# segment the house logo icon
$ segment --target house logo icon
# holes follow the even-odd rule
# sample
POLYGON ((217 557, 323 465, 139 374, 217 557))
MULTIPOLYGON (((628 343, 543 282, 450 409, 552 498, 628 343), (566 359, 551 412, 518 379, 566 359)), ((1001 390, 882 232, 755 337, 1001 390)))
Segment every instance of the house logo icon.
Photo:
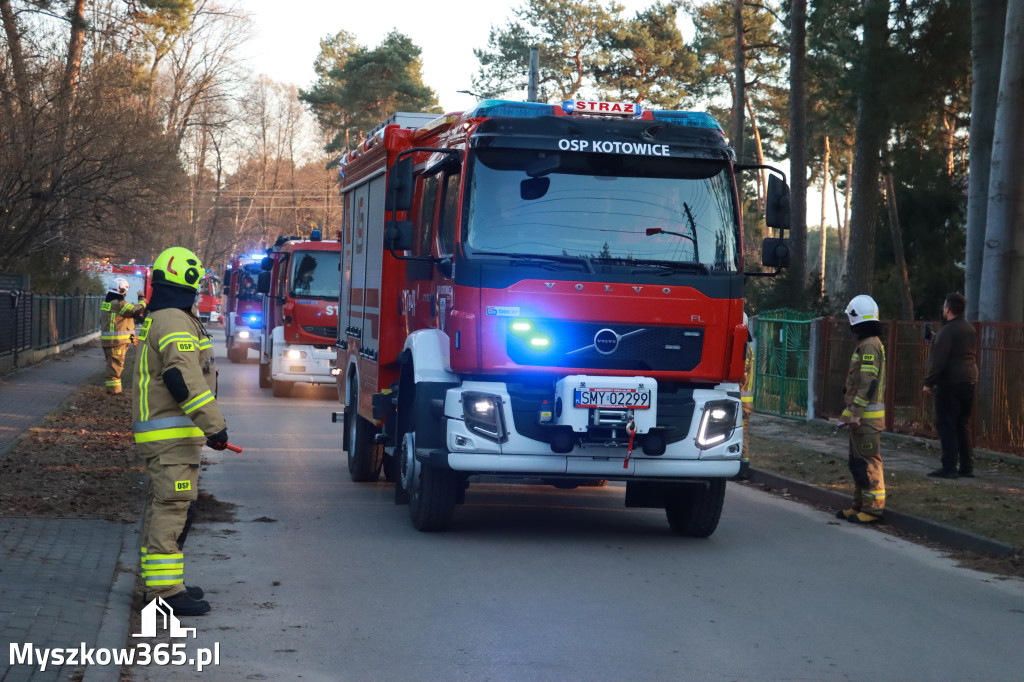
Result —
POLYGON ((190 632, 192 637, 196 638, 196 628, 181 628, 178 618, 174 614, 173 610, 162 598, 158 597, 146 606, 141 612, 142 632, 137 634, 132 633, 132 637, 157 637, 158 619, 162 619, 163 629, 168 630, 169 637, 187 637, 190 632))

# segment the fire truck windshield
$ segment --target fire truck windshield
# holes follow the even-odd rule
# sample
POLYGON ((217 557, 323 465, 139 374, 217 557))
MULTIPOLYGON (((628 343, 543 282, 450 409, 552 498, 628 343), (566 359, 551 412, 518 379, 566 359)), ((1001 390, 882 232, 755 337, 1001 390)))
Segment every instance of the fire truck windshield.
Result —
POLYGON ((494 148, 477 150, 471 162, 463 240, 468 255, 478 252, 546 256, 567 256, 622 265, 662 263, 696 265, 694 272, 736 272, 739 267, 739 238, 732 171, 725 162, 678 158, 494 148))
POLYGON ((339 292, 339 252, 333 251, 309 250, 311 251, 296 250, 291 256, 290 284, 289 291, 292 296, 297 297, 337 300, 339 292))

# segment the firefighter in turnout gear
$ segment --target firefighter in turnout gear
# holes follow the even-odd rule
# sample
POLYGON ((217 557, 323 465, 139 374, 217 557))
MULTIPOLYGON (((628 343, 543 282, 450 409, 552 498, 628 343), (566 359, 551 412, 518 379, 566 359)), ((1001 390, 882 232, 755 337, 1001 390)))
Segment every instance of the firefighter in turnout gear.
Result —
POLYGON ((869 296, 860 295, 853 298, 845 310, 858 343, 852 355, 845 386, 846 408, 842 415, 850 427, 849 467, 855 484, 853 508, 837 512, 837 517, 856 523, 874 523, 882 519, 885 505, 885 490, 883 466, 880 451, 880 434, 885 425, 884 389, 885 385, 885 350, 880 338, 881 328, 877 303, 869 296))
POLYGON ((180 545, 190 503, 197 499, 200 452, 204 443, 215 449, 224 450, 228 442, 226 424, 215 398, 216 382, 212 343, 199 318, 195 305, 204 270, 199 258, 186 248, 171 247, 160 254, 153 265, 153 288, 148 317, 140 329, 133 395, 133 415, 136 449, 146 464, 150 484, 141 551, 141 571, 147 599, 162 597, 178 616, 204 614, 211 609, 201 589, 184 585, 184 556, 180 545))
POLYGON ((101 343, 104 352, 106 369, 105 384, 108 394, 122 394, 121 376, 124 366, 128 347, 134 340, 135 319, 143 316, 146 308, 145 302, 135 305, 125 302, 125 296, 130 288, 127 280, 119 277, 111 285, 101 306, 101 343))

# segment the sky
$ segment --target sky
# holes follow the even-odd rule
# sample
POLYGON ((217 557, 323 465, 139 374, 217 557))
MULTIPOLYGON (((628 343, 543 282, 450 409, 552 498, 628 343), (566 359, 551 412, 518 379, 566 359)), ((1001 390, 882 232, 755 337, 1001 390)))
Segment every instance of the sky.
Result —
MULTIPOLYGON (((259 32, 249 46, 251 67, 254 72, 265 74, 276 81, 307 89, 316 78, 312 65, 319 51, 319 41, 344 29, 356 35, 360 43, 371 48, 376 47, 392 29, 405 34, 422 49, 424 83, 436 92, 441 106, 446 111, 465 110, 476 102, 475 98, 457 91, 472 90, 472 78, 479 66, 472 49, 486 47, 491 25, 504 26, 513 15, 511 11, 523 5, 523 0, 450 0, 444 3, 425 0, 269 0, 240 0, 240 6, 251 15, 259 32), (281 8, 296 8, 292 12, 281 8)), ((654 4, 656 0, 617 0, 626 8, 624 16, 630 16, 654 4)))

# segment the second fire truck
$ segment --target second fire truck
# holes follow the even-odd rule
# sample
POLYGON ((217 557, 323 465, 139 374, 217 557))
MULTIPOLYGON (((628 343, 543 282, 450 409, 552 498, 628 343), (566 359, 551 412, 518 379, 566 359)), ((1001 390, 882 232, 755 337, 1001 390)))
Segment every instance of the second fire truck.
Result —
POLYGON ((320 230, 313 230, 310 238, 280 237, 267 252, 257 284, 258 291, 264 295, 260 332, 259 386, 273 389, 274 396, 288 396, 297 382, 317 385, 334 383, 332 371, 335 361, 334 346, 337 332, 340 243, 336 240, 322 240, 320 230))

